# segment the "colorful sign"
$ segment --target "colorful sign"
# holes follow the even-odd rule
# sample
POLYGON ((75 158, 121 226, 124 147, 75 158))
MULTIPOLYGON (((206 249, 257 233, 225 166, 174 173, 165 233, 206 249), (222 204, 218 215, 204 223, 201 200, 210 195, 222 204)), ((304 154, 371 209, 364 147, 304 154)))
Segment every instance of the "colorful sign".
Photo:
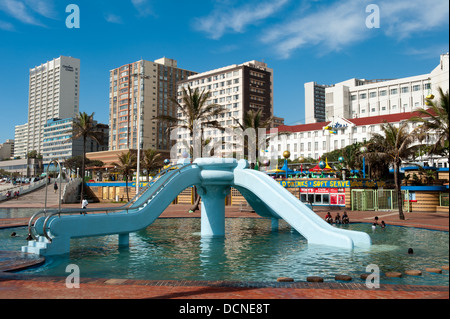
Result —
POLYGON ((367 188, 384 187, 386 183, 382 181, 350 180, 322 180, 318 179, 316 180, 284 180, 278 181, 280 185, 286 188, 355 188, 360 187, 367 188))

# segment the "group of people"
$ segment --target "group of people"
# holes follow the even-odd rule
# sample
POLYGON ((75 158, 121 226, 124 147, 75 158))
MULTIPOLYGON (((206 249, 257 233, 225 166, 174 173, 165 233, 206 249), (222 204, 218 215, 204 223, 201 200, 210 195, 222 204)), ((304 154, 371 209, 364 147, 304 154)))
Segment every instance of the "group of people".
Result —
POLYGON ((378 220, 379 220, 378 216, 375 216, 374 221, 374 223, 372 225, 372 229, 377 229, 375 228, 379 225, 381 228, 385 228, 386 226, 385 222, 382 220, 380 224, 378 224, 378 220))
POLYGON ((16 198, 17 200, 19 197, 19 191, 17 190, 16 192, 15 190, 13 194, 11 191, 7 191, 5 195, 6 197, 6 199, 16 198))
MULTIPOLYGON (((346 212, 345 210, 341 218, 339 212, 337 213, 335 218, 334 219, 334 223, 339 224, 349 224, 349 218, 346 212)), ((328 212, 325 217, 325 221, 329 223, 329 224, 333 224, 333 218, 330 213, 331 212, 328 212)))

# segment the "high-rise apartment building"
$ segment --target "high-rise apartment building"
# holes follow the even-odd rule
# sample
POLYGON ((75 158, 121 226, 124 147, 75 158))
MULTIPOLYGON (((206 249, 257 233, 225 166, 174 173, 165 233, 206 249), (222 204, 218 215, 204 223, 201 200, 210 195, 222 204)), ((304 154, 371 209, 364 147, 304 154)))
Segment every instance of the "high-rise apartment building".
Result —
POLYGON ((305 124, 324 121, 331 121, 335 118, 347 118, 347 119, 387 115, 400 113, 411 112, 425 105, 425 98, 430 95, 439 96, 438 89, 440 87, 445 91, 449 90, 449 54, 447 53, 440 56, 440 64, 428 74, 418 75, 404 78, 385 80, 370 80, 353 78, 342 82, 327 86, 317 84, 310 82, 305 84, 305 124), (318 94, 321 99, 325 98, 325 104, 320 104, 316 103, 316 99, 311 98, 312 91, 311 87, 314 87, 314 95, 316 92, 316 87, 324 87, 324 93, 318 94))
POLYGON ((305 123, 323 122, 326 118, 325 109, 325 88, 329 86, 325 85, 321 85, 314 82, 308 82, 304 84, 305 92, 305 123))
POLYGON ((41 154, 43 150, 43 144, 44 126, 51 118, 73 118, 79 113, 79 94, 80 60, 76 58, 61 56, 52 60, 30 69, 29 88, 28 127, 27 146, 27 153, 34 150, 41 154))
POLYGON ((153 62, 142 60, 124 65, 110 71, 110 87, 109 102, 110 106, 109 123, 110 130, 109 139, 109 150, 132 149, 138 149, 138 133, 140 137, 141 149, 153 148, 159 151, 168 151, 174 142, 170 140, 170 135, 167 122, 151 120, 157 116, 164 115, 176 116, 176 106, 171 102, 171 98, 176 98, 177 90, 177 82, 185 79, 189 76, 195 74, 194 72, 178 68, 176 60, 161 58, 153 62), (141 125, 138 131, 138 121, 141 125))
MULTIPOLYGON (((48 121, 44 126, 44 136, 42 153, 44 164, 47 164, 53 160, 57 160, 63 163, 66 159, 83 154, 83 138, 73 139, 74 122, 73 118, 60 119, 56 118, 48 121)), ((106 151, 108 147, 108 125, 102 124, 98 124, 95 120, 92 124, 96 125, 96 131, 98 135, 100 144, 89 136, 86 141, 86 152, 95 152, 106 151)))
POLYGON ((27 152, 28 130, 28 123, 23 124, 15 126, 15 143, 14 154, 14 158, 26 158, 27 152))
MULTIPOLYGON (((267 67, 267 64, 259 61, 250 61, 239 65, 236 64, 194 75, 183 81, 179 82, 178 87, 179 96, 178 100, 182 105, 182 90, 188 87, 210 93, 207 104, 221 104, 226 110, 215 118, 222 127, 237 127, 239 123, 243 124, 244 115, 251 110, 263 110, 263 120, 273 116, 273 70, 267 67)), ((230 153, 238 150, 241 145, 237 145, 232 136, 218 129, 205 127, 203 130, 204 135, 202 140, 209 140, 215 143, 222 143, 221 147, 222 153, 230 153)), ((188 129, 179 129, 177 133, 177 157, 181 157, 184 152, 189 152, 187 145, 192 144, 188 129)), ((183 119, 183 113, 178 111, 178 118, 183 119)))

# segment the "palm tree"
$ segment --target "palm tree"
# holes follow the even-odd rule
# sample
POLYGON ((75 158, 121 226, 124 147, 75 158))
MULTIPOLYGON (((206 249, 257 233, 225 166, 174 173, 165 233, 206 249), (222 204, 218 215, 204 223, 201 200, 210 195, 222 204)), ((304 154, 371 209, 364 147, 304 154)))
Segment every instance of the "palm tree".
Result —
POLYGON ((111 164, 117 167, 117 168, 121 173, 124 177, 126 182, 126 187, 127 199, 129 202, 128 180, 131 175, 132 177, 132 173, 134 169, 136 169, 137 160, 136 155, 134 152, 129 151, 126 153, 121 153, 118 157, 118 163, 113 163, 111 164))
MULTIPOLYGON (((189 132, 190 140, 194 142, 194 132, 198 129, 197 125, 200 125, 200 144, 200 152, 195 152, 193 146, 189 145, 190 155, 191 161, 193 161, 195 156, 198 155, 202 156, 201 149, 205 143, 203 140, 203 133, 204 127, 210 127, 222 130, 224 129, 216 119, 225 109, 222 105, 216 104, 207 104, 207 101, 210 96, 210 92, 201 91, 197 88, 193 89, 188 85, 187 90, 183 86, 182 99, 181 104, 176 98, 172 98, 171 102, 177 106, 178 112, 182 112, 182 117, 180 118, 167 115, 160 115, 154 118, 156 120, 161 120, 169 123, 170 129, 181 128, 187 129, 189 132)), ((192 211, 198 210, 198 206, 200 198, 197 194, 194 206, 189 210, 192 211)))
MULTIPOLYGON (((240 123, 238 119, 234 119, 238 124, 240 128, 244 131, 249 128, 254 129, 255 133, 256 153, 256 163, 258 162, 259 154, 258 144, 259 142, 259 134, 258 129, 262 128, 266 130, 269 129, 273 121, 273 115, 265 119, 264 118, 263 110, 261 109, 256 110, 251 110, 245 113, 243 119, 243 123, 240 123)), ((249 143, 250 142, 247 138, 244 142, 244 155, 246 152, 248 156, 250 146, 249 143)))
POLYGON ((449 92, 444 93, 442 89, 439 86, 439 100, 435 101, 431 98, 427 98, 426 105, 430 107, 419 108, 415 111, 420 114, 411 118, 410 121, 422 124, 421 128, 424 133, 429 132, 435 136, 436 136, 436 143, 431 147, 430 154, 448 154, 450 136, 449 129, 449 92))
POLYGON ((149 176, 151 171, 155 169, 161 168, 163 166, 161 162, 161 154, 159 153, 155 150, 150 148, 151 149, 148 149, 144 150, 143 157, 143 167, 147 172, 147 183, 149 180, 149 176))
POLYGON ((72 140, 74 140, 82 138, 83 142, 83 153, 81 169, 82 182, 81 185, 81 200, 83 200, 84 192, 84 178, 85 174, 86 152, 86 143, 88 138, 92 139, 96 142, 100 144, 101 142, 101 134, 97 129, 97 125, 93 119, 94 113, 90 115, 84 112, 80 112, 73 122, 73 127, 72 140))
POLYGON ((373 160, 384 161, 393 165, 394 171, 395 188, 397 193, 398 206, 399 212, 399 219, 404 221, 405 217, 403 211, 403 199, 401 191, 400 168, 402 163, 414 155, 420 145, 415 143, 417 139, 421 139, 421 135, 415 130, 408 132, 408 122, 404 122, 399 128, 390 123, 385 122, 381 127, 382 134, 374 133, 368 144, 368 150, 364 155, 369 157, 373 160))
MULTIPOLYGON (((187 89, 183 87, 182 100, 180 104, 176 98, 171 98, 171 102, 174 103, 182 114, 182 118, 175 117, 168 115, 160 115, 154 118, 156 120, 161 120, 169 123, 170 129, 181 128, 187 129, 189 132, 190 138, 193 142, 194 136, 194 131, 197 129, 196 125, 200 125, 200 145, 203 145, 203 131, 204 127, 211 127, 223 130, 220 124, 216 119, 220 113, 222 113, 225 109, 222 105, 216 104, 207 104, 207 99, 210 97, 210 93, 203 90, 200 92, 198 88, 192 89, 189 85, 187 89)), ((193 161, 195 154, 192 146, 189 146, 191 158, 193 161)), ((201 150, 199 155, 201 156, 201 150)))

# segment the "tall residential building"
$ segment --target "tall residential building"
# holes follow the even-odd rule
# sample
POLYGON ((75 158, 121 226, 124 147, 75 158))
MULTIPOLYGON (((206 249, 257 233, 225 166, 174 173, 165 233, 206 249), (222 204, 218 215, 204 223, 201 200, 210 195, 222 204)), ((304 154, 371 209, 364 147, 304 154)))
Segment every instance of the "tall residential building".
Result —
MULTIPOLYGON (((62 162, 71 157, 81 155, 83 154, 83 138, 72 139, 73 133, 73 118, 60 119, 55 118, 48 121, 44 126, 44 136, 42 152, 44 165, 54 160, 62 162)), ((109 130, 108 125, 102 124, 98 124, 95 120, 93 125, 97 124, 97 131, 99 134, 100 139, 99 140, 100 144, 88 136, 86 143, 86 152, 98 152, 107 150, 108 146, 108 136, 109 130)))
POLYGON ((76 58, 61 56, 52 60, 30 69, 29 89, 28 128, 27 152, 34 150, 41 154, 43 150, 43 144, 44 126, 51 118, 73 118, 79 113, 79 92, 80 60, 76 58))
POLYGON ((14 158, 25 158, 27 154, 28 129, 28 123, 23 124, 15 126, 15 141, 14 154, 14 158))
POLYGON ((0 145, 0 160, 8 160, 12 158, 13 158, 15 143, 15 141, 13 140, 8 139, 5 143, 1 144, 0 145))
POLYGON ((325 110, 325 88, 329 86, 325 85, 321 85, 314 82, 308 82, 304 84, 305 92, 305 123, 310 123, 321 122, 325 121, 326 117, 325 110))
MULTIPOLYGON (((263 112, 263 120, 273 115, 273 70, 267 67, 267 64, 259 61, 250 61, 239 65, 236 64, 194 75, 183 81, 179 82, 178 88, 179 96, 179 103, 182 103, 181 95, 183 87, 185 88, 189 87, 211 93, 206 103, 211 104, 221 104, 225 109, 216 119, 222 127, 238 127, 238 122, 243 124, 244 114, 251 110, 257 110, 261 109, 263 112)), ((232 136, 218 129, 204 127, 204 140, 209 140, 215 143, 221 143, 222 154, 237 151, 240 146, 235 144, 232 136)), ((187 145, 192 144, 188 129, 179 129, 177 133, 177 156, 181 157, 184 152, 189 152, 187 145)), ((183 119, 184 114, 178 111, 178 118, 183 119)))
POLYGON ((418 108, 424 106, 426 96, 433 95, 438 98, 438 88, 441 87, 445 91, 449 90, 449 54, 447 53, 440 56, 440 64, 428 74, 418 75, 399 79, 381 80, 351 79, 325 87, 325 105, 316 104, 315 100, 306 98, 308 92, 312 92, 312 90, 307 90, 307 84, 311 85, 312 82, 305 84, 305 124, 309 123, 320 122, 323 117, 317 116, 315 112, 319 110, 320 115, 325 113, 325 120, 330 121, 338 117, 347 119, 387 115, 400 113, 411 112, 418 108))
POLYGON ((109 138, 109 150, 132 149, 137 149, 138 131, 138 114, 140 114, 140 132, 141 149, 153 148, 162 151, 169 151, 172 143, 166 122, 151 120, 155 117, 161 115, 169 115, 175 117, 177 112, 176 107, 169 99, 176 98, 177 90, 177 82, 185 79, 189 76, 195 74, 194 72, 178 68, 176 60, 161 58, 153 62, 142 60, 124 65, 110 71, 110 86, 109 103, 110 107, 109 120, 110 133, 109 138))

